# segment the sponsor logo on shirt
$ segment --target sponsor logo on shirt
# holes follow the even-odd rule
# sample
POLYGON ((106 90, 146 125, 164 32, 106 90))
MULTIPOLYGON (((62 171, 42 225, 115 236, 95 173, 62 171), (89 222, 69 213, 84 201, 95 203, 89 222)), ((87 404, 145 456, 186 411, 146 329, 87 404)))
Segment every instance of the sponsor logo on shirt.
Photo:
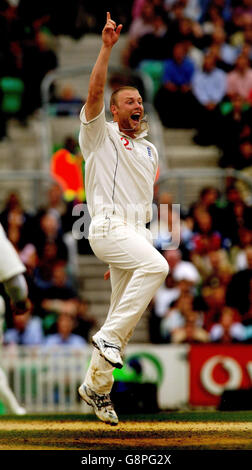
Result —
POLYGON ((147 148, 148 155, 151 161, 153 161, 154 160, 151 152, 151 149, 148 145, 147 148))
POLYGON ((128 139, 124 137, 121 137, 121 139, 125 148, 128 150, 132 150, 132 146, 131 148, 130 143, 128 139))

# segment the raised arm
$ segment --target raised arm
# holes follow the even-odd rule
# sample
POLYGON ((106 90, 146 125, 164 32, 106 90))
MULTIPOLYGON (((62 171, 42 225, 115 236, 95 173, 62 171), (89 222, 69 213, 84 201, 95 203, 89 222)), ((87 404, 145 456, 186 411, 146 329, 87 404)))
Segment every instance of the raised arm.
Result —
POLYGON ((121 30, 123 26, 122 25, 116 26, 116 23, 112 20, 109 12, 107 12, 107 19, 106 23, 102 32, 102 45, 96 62, 93 68, 92 72, 90 76, 88 94, 87 100, 85 108, 86 116, 87 120, 89 121, 98 115, 101 111, 103 107, 104 95, 104 90, 106 82, 107 76, 108 65, 112 48, 119 38, 121 30))

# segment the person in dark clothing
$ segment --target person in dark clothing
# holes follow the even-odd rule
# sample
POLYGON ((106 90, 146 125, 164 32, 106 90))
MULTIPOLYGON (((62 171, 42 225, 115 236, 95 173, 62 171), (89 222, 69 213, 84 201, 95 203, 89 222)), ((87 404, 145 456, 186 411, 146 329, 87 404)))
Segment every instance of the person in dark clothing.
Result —
POLYGON ((129 56, 128 61, 128 65, 132 68, 136 68, 140 62, 147 59, 154 60, 163 60, 167 58, 171 53, 171 46, 169 40, 169 36, 167 30, 166 22, 162 10, 157 9, 155 12, 155 16, 153 19, 154 31, 150 33, 145 34, 139 38, 136 44, 135 48, 133 47, 129 56))
POLYGON ((67 247, 63 239, 63 236, 61 230, 59 218, 56 214, 51 211, 40 211, 37 216, 38 224, 36 236, 34 240, 34 244, 37 250, 40 259, 44 258, 45 254, 45 250, 50 246, 56 250, 55 258, 60 259, 66 261, 68 258, 68 254, 67 247))
POLYGON ((236 94, 231 97, 230 101, 224 101, 220 107, 218 113, 216 130, 218 131, 216 135, 216 143, 222 151, 222 155, 219 163, 221 167, 226 167, 228 166, 235 167, 237 163, 237 155, 239 152, 239 147, 242 139, 246 139, 251 137, 251 126, 250 126, 252 115, 252 110, 248 103, 247 104, 240 95, 236 94))
POLYGON ((28 212, 23 209, 21 200, 16 192, 11 192, 8 196, 3 210, 0 215, 0 220, 8 237, 13 244, 17 250, 23 249, 25 245, 33 240, 34 236, 34 216, 28 212))
POLYGON ((248 268, 238 272, 234 274, 227 288, 226 299, 227 305, 233 307, 237 309, 241 315, 245 315, 248 311, 250 306, 249 298, 251 281, 252 279, 252 247, 251 245, 245 248, 246 253, 248 268))
POLYGON ((165 61, 164 66, 163 84, 158 91, 155 97, 154 104, 158 112, 163 125, 167 127, 179 127, 192 128, 195 123, 195 100, 191 92, 191 82, 194 71, 194 64, 190 58, 186 54, 186 48, 184 43, 177 43, 173 49, 173 57, 165 61))
POLYGON ((31 43, 25 44, 23 48, 23 56, 22 77, 25 86, 23 95, 22 118, 24 119, 31 114, 41 106, 41 83, 46 73, 56 68, 58 64, 57 56, 50 44, 50 34, 43 31, 38 31, 35 35, 35 40, 31 43))

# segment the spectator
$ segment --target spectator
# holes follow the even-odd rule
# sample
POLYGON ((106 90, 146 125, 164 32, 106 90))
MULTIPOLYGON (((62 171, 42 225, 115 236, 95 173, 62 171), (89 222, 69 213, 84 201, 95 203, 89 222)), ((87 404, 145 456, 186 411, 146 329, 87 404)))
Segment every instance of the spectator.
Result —
MULTIPOLYGON (((58 231, 59 235, 61 235, 63 243, 67 249, 68 268, 74 278, 77 270, 77 255, 78 249, 77 242, 74 238, 72 234, 72 226, 73 224, 72 211, 76 201, 68 202, 64 199, 62 187, 57 182, 53 182, 49 188, 47 195, 47 200, 45 208, 43 210, 57 219, 58 223, 58 231)), ((65 144, 65 148, 67 148, 73 152, 76 147, 76 141, 70 137, 67 137, 65 144)))
POLYGON ((146 34, 154 32, 155 7, 151 0, 145 0, 142 4, 141 13, 140 15, 133 19, 128 33, 131 41, 137 40, 146 34))
POLYGON ((198 120, 198 135, 194 138, 196 143, 203 145, 210 145, 216 143, 216 127, 215 129, 216 122, 217 106, 222 100, 226 93, 226 76, 225 72, 216 67, 216 56, 212 53, 207 53, 204 58, 203 69, 195 71, 192 81, 192 92, 196 99, 198 106, 197 114, 198 120))
POLYGON ((145 0, 133 0, 133 3, 131 13, 132 19, 134 19, 141 16, 142 10, 143 5, 145 0))
POLYGON ((65 313, 59 315, 57 323, 57 333, 48 335, 45 339, 44 345, 48 347, 61 346, 68 346, 72 348, 82 348, 86 346, 86 342, 83 337, 77 335, 72 332, 74 328, 75 324, 75 320, 73 316, 65 313))
POLYGON ((24 120, 41 106, 41 91, 40 89, 41 83, 46 73, 56 68, 58 64, 57 56, 54 50, 53 36, 49 30, 40 28, 40 30, 34 32, 34 38, 23 45, 23 53, 22 76, 25 86, 23 100, 22 118, 24 120))
POLYGON ((48 30, 42 29, 42 25, 45 24, 48 17, 40 18, 36 15, 36 22, 30 12, 30 7, 25 11, 22 7, 21 3, 26 3, 21 1, 16 5, 10 5, 6 2, 8 6, 1 14, 1 27, 2 35, 1 39, 5 41, 6 45, 2 50, 3 56, 3 61, 1 70, 5 71, 5 77, 15 78, 22 82, 24 86, 24 91, 21 110, 18 111, 17 116, 21 124, 26 124, 26 120, 29 115, 40 106, 40 87, 41 81, 46 72, 55 67, 57 59, 53 46, 54 39, 48 30), (31 70, 31 63, 34 68, 31 70))
MULTIPOLYGON (((56 243, 47 241, 44 246, 43 250, 40 254, 38 263, 34 271, 34 279, 35 285, 38 290, 42 292, 46 289, 51 286, 52 278, 52 273, 54 265, 61 261, 62 261, 58 255, 58 248, 56 243)), ((36 252, 37 250, 35 246, 36 252)))
POLYGON ((223 27, 219 26, 216 26, 211 36, 211 42, 209 47, 209 51, 213 53, 216 57, 217 61, 217 67, 227 72, 231 71, 236 61, 237 57, 239 53, 239 49, 236 47, 226 42, 227 35, 223 27))
POLYGON ((212 214, 212 211, 216 204, 219 197, 219 191, 213 186, 204 186, 200 191, 198 200, 194 203, 192 205, 188 213, 188 216, 194 218, 195 214, 194 213, 196 209, 200 209, 203 211, 210 211, 212 214))
POLYGON ((34 245, 29 243, 25 245, 25 247, 21 250, 20 255, 21 260, 25 266, 26 270, 26 279, 28 287, 29 297, 34 306, 33 313, 35 316, 39 316, 40 312, 40 298, 39 291, 37 288, 35 281, 35 274, 38 267, 39 261, 38 255, 36 249, 34 245))
POLYGON ((244 325, 249 328, 246 328, 246 340, 250 340, 248 341, 251 342, 252 334, 252 280, 250 280, 249 283, 248 303, 248 308, 247 312, 243 315, 242 320, 243 325, 244 325))
POLYGON ((251 16, 246 15, 244 18, 244 28, 242 34, 241 40, 241 44, 238 46, 241 52, 242 53, 246 55, 251 62, 252 58, 252 20, 251 16))
POLYGON ((160 333, 160 325, 161 319, 165 316, 167 309, 169 309, 172 303, 178 299, 180 295, 185 294, 192 293, 195 288, 200 281, 200 277, 198 271, 191 262, 182 260, 182 253, 178 250, 165 250, 163 254, 169 265, 170 270, 163 286, 160 287, 155 296, 153 303, 150 320, 150 334, 152 342, 158 342, 161 340, 160 333))
POLYGON ((74 333, 79 335, 83 337, 87 342, 89 341, 89 337, 90 331, 92 328, 96 326, 96 320, 91 314, 89 310, 90 308, 90 304, 88 300, 83 298, 77 300, 77 304, 76 306, 77 310, 76 315, 76 325, 73 331, 74 333))
POLYGON ((235 161, 233 165, 234 168, 240 170, 251 167, 252 163, 252 136, 251 136, 244 138, 240 141, 235 161))
MULTIPOLYGON (((200 191, 198 200, 192 204, 188 211, 187 216, 191 220, 193 225, 192 228, 192 232, 197 232, 199 228, 198 223, 198 219, 200 216, 201 212, 208 212, 212 217, 213 229, 219 230, 217 229, 219 228, 220 210, 219 206, 220 194, 216 187, 210 186, 204 186, 200 191)), ((188 240, 191 251, 194 248, 191 242, 192 236, 188 240)))
POLYGON ((28 310, 27 312, 21 315, 13 314, 13 327, 6 330, 4 334, 4 344, 8 345, 13 344, 29 346, 34 346, 41 345, 43 341, 44 336, 43 331, 41 320, 39 317, 32 316, 32 311, 28 310))
POLYGON ((58 299, 63 300, 76 299, 77 293, 75 289, 72 284, 71 280, 68 275, 66 267, 66 263, 60 260, 52 266, 52 276, 47 285, 44 286, 44 290, 41 285, 41 290, 42 290, 41 294, 44 299, 58 299))
POLYGON ((89 313, 89 302, 85 299, 81 299, 76 297, 65 300, 59 299, 45 299, 42 301, 43 317, 43 327, 46 335, 58 332, 57 331, 57 320, 59 316, 64 314, 69 315, 75 319, 73 333, 77 335, 82 337, 87 343, 89 340, 89 335, 91 328, 96 325, 96 321, 94 317, 89 313))
POLYGON ((41 211, 38 215, 38 219, 39 223, 37 236, 34 242, 39 256, 41 259, 44 252, 47 243, 51 244, 55 244, 57 251, 57 259, 60 259, 66 261, 68 260, 68 253, 66 244, 64 243, 63 236, 61 229, 59 216, 56 212, 48 211, 41 211))
POLYGON ((187 2, 187 0, 165 0, 165 7, 168 13, 169 19, 173 22, 175 23, 185 16, 185 9, 187 2))
POLYGON ((211 35, 215 29, 216 27, 220 27, 224 28, 225 23, 224 16, 223 5, 219 7, 219 5, 216 5, 214 1, 211 1, 207 2, 207 8, 204 14, 202 15, 201 20, 201 26, 205 35, 211 35))
POLYGON ((193 234, 194 222, 192 217, 188 215, 182 215, 180 229, 181 227, 181 236, 180 249, 183 254, 184 259, 190 259, 190 251, 192 248, 191 242, 193 234))
POLYGON ((220 265, 218 274, 218 278, 220 283, 220 285, 224 286, 225 288, 226 289, 230 282, 234 273, 234 270, 232 266, 228 263, 226 264, 220 265))
POLYGON ((230 101, 224 101, 219 110, 219 114, 217 118, 217 134, 216 143, 222 151, 222 155, 219 163, 221 167, 234 167, 236 163, 240 143, 243 138, 249 138, 251 134, 251 128, 250 124, 252 111, 250 106, 242 96, 236 93, 230 96, 230 101))
POLYGON ((235 28, 236 34, 234 34, 232 38, 233 42, 237 41, 237 35, 239 38, 239 34, 247 24, 251 24, 252 20, 252 12, 251 1, 249 0, 241 0, 241 2, 236 2, 236 3, 233 9, 232 16, 232 20, 235 28))
POLYGON ((169 265, 170 269, 170 273, 175 281, 179 282, 186 281, 188 289, 187 288, 184 290, 189 290, 200 282, 200 277, 199 273, 197 269, 192 262, 182 260, 182 254, 180 250, 164 250, 163 254, 169 265))
POLYGON ((245 252, 246 250, 247 264, 247 268, 238 272, 234 274, 227 288, 227 293, 226 297, 227 305, 231 307, 236 308, 242 316, 246 314, 249 310, 250 303, 249 301, 250 283, 252 279, 252 245, 246 247, 245 252), (239 293, 239 295, 236 294, 239 293))
POLYGON ((208 212, 198 209, 195 211, 197 219, 197 227, 194 231, 192 239, 192 250, 193 254, 202 256, 206 255, 210 251, 217 250, 222 247, 222 237, 219 231, 214 230, 212 216, 208 212))
POLYGON ((174 242, 178 241, 179 236, 180 222, 179 214, 176 211, 172 206, 172 195, 168 192, 162 192, 158 197, 157 206, 158 204, 158 215, 157 219, 152 221, 150 227, 153 237, 154 246, 159 250, 164 250, 174 242))
POLYGON ((16 206, 16 207, 10 210, 8 215, 7 228, 6 232, 8 237, 8 238, 16 249, 18 252, 24 243, 24 239, 23 241, 22 236, 24 236, 24 228, 23 211, 21 207, 20 206, 16 206))
POLYGON ((252 230, 249 229, 245 227, 240 227, 238 230, 238 240, 236 244, 233 244, 230 249, 230 258, 234 267, 234 270, 237 272, 246 269, 248 266, 247 258, 245 250, 247 246, 252 245, 252 230))
POLYGON ((191 91, 191 82, 195 67, 192 61, 186 55, 186 48, 184 43, 177 43, 173 49, 173 55, 171 59, 167 59, 164 63, 164 69, 163 84, 155 96, 155 106, 160 116, 160 118, 164 126, 169 127, 194 127, 195 109, 194 102, 191 91))
POLYGON ((192 311, 187 314, 185 326, 181 327, 177 329, 172 333, 171 340, 172 343, 191 343, 189 344, 205 343, 209 342, 209 335, 207 331, 203 328, 197 325, 199 315, 197 311, 192 311))
POLYGON ((248 100, 250 92, 252 88, 252 70, 249 65, 249 61, 247 57, 243 54, 238 56, 236 61, 234 70, 227 74, 227 94, 231 97, 234 93, 239 95, 246 100, 248 100))
POLYGON ((154 33, 155 29, 154 23, 155 17, 155 6, 151 0, 143 0, 141 7, 141 14, 133 19, 128 32, 129 40, 123 53, 123 63, 128 66, 130 62, 130 58, 133 51, 137 48, 139 39, 145 35, 154 33))
MULTIPOLYGON (((65 201, 62 188, 57 182, 53 182, 50 186, 47 192, 46 197, 46 203, 42 210, 56 215, 56 216, 60 222, 60 228, 64 234, 72 230, 72 204, 65 201)), ((71 142, 71 148, 73 154, 76 147, 76 141, 69 136, 64 145, 64 147, 69 147, 71 142)))
POLYGON ((252 229, 252 218, 251 220, 252 212, 252 208, 247 205, 244 201, 240 201, 235 203, 233 207, 234 219, 234 232, 236 236, 234 237, 234 241, 237 242, 238 240, 238 233, 239 229, 244 228, 252 229))
POLYGON ((225 285, 221 285, 219 281, 216 284, 215 280, 214 282, 203 286, 201 291, 202 299, 205 304, 205 308, 204 309, 205 313, 205 317, 204 328, 209 331, 213 324, 219 321, 220 316, 222 309, 226 303, 226 295, 227 289, 225 285))
POLYGON ((165 314, 167 310, 170 306, 174 300, 175 300, 179 297, 180 293, 180 291, 173 277, 170 272, 167 277, 163 286, 160 287, 156 294, 154 301, 154 313, 158 318, 162 318, 165 314))
MULTIPOLYGON (((172 54, 172 50, 177 43, 181 42, 185 44, 189 42, 191 46, 195 46, 198 52, 199 57, 200 42, 202 33, 200 26, 189 18, 184 16, 175 20, 171 21, 168 26, 168 31, 166 35, 167 37, 167 57, 170 57, 172 54)), ((193 55, 195 57, 195 50, 193 55)))
POLYGON ((76 318, 77 312, 77 299, 69 299, 65 300, 54 298, 56 299, 45 299, 41 302, 41 306, 42 312, 39 314, 43 316, 43 328, 46 335, 52 334, 57 332, 57 321, 58 317, 62 314, 70 315, 76 318))
POLYGON ((187 0, 183 3, 185 4, 184 13, 185 18, 188 18, 192 20, 197 24, 198 24, 200 18, 202 6, 202 2, 201 2, 198 0, 187 0))
MULTIPOLYGON (((127 60, 127 64, 134 69, 135 69, 138 65, 141 69, 142 61, 157 61, 164 60, 169 53, 169 35, 167 35, 167 24, 165 18, 164 11, 155 9, 152 23, 153 25, 152 31, 150 31, 139 38, 135 43, 135 45, 131 44, 130 54, 127 60)), ((126 62, 127 52, 129 55, 129 51, 125 50, 124 53, 124 58, 126 62)))
POLYGON ((84 104, 83 99, 75 92, 74 88, 70 85, 66 85, 60 90, 53 90, 51 96, 50 102, 55 105, 55 114, 58 116, 78 116, 81 108, 84 104))
POLYGON ((212 326, 210 330, 210 337, 212 342, 219 343, 230 343, 241 342, 245 340, 246 336, 246 329, 242 323, 236 319, 238 313, 232 308, 228 307, 224 307, 221 312, 220 321, 212 326))
POLYGON ((3 226, 6 232, 8 237, 17 250, 19 251, 28 243, 33 240, 34 236, 34 231, 33 216, 24 210, 19 196, 16 192, 11 192, 8 196, 3 210, 0 217, 3 226))
POLYGON ((160 324, 161 336, 166 342, 170 342, 172 333, 178 328, 182 327, 185 325, 187 313, 193 311, 193 295, 190 293, 182 293, 177 300, 174 301, 166 312, 164 317, 162 319, 160 324))
POLYGON ((197 43, 199 42, 194 38, 193 34, 192 36, 188 36, 188 38, 183 41, 185 46, 186 54, 187 55, 189 59, 191 59, 195 66, 195 70, 203 68, 202 67, 204 57, 204 53, 203 51, 197 43))
POLYGON ((203 281, 203 285, 209 285, 215 279, 217 284, 223 284, 220 280, 221 275, 222 271, 225 278, 224 272, 229 272, 233 273, 233 269, 229 261, 228 253, 222 249, 218 250, 213 250, 209 251, 206 255, 202 257, 193 255, 192 259, 193 259, 195 264, 198 268, 201 274, 203 281))
POLYGON ((235 245, 239 244, 240 240, 240 234, 239 232, 241 228, 251 227, 250 222, 251 211, 242 200, 241 195, 236 186, 235 187, 232 182, 232 186, 228 187, 226 193, 226 199, 222 203, 222 207, 218 207, 217 216, 213 213, 213 219, 215 216, 215 227, 221 234, 223 239, 223 243, 224 247, 230 249, 231 245, 235 245))

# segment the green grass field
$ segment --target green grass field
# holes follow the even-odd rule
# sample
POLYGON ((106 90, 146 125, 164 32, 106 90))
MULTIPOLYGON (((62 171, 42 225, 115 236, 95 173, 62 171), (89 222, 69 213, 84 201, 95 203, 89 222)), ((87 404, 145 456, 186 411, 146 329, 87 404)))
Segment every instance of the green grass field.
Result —
MULTIPOLYGON (((197 422, 207 421, 226 422, 252 422, 252 411, 221 411, 196 410, 192 411, 163 411, 153 414, 145 414, 123 415, 120 416, 120 423, 131 421, 138 422, 164 422, 168 421, 197 422)), ((50 414, 33 414, 20 417, 9 415, 2 415, 0 418, 0 422, 16 421, 29 422, 36 421, 75 422, 99 422, 94 414, 48 413, 50 414)))
POLYGON ((67 414, 51 414, 39 415, 35 414, 21 417, 3 415, 0 419, 0 450, 112 450, 137 450, 165 449, 174 450, 252 450, 252 411, 227 412, 221 411, 179 411, 177 412, 162 412, 155 414, 120 416, 120 422, 118 426, 110 426, 98 421, 94 415, 67 414))

